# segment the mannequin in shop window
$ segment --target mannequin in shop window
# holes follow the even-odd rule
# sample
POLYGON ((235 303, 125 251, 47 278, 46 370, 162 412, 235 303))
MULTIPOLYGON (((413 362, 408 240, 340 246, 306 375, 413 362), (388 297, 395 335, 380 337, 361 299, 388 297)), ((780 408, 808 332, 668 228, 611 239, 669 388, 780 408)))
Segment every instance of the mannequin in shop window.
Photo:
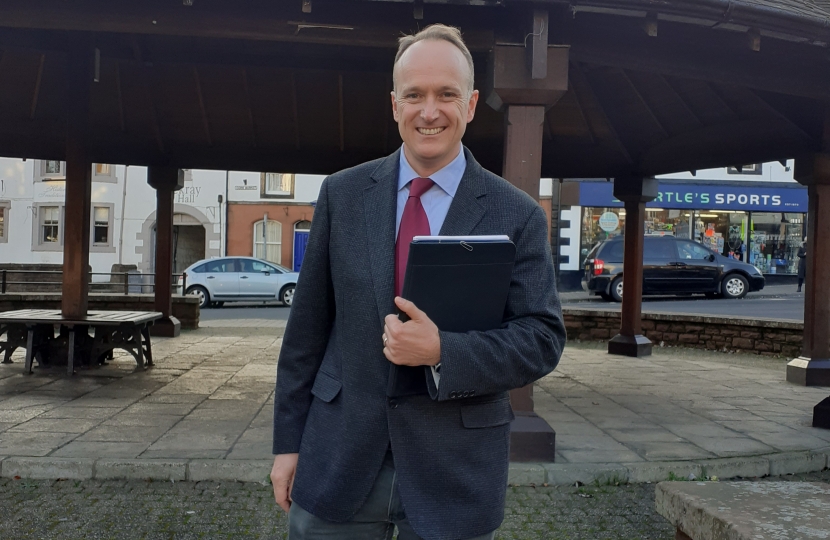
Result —
POLYGON ((798 249, 797 256, 799 258, 798 267, 798 285, 797 292, 801 292, 804 281, 806 275, 807 257, 806 242, 803 242, 801 247, 798 249))

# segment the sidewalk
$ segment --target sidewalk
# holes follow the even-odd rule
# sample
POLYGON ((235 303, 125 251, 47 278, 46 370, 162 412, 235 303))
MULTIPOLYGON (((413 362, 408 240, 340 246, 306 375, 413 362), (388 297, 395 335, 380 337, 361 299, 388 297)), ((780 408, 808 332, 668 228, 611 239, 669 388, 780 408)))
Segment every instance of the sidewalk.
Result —
MULTIPOLYGON (((264 481, 270 469, 271 426, 275 369, 282 332, 280 328, 227 328, 218 320, 214 327, 183 333, 180 338, 154 340, 156 367, 137 373, 132 356, 120 355, 107 367, 83 371, 69 379, 61 369, 37 370, 32 376, 23 376, 22 354, 15 354, 15 364, 0 366, 0 475, 4 477, 101 479, 132 478, 264 481)), ((830 393, 830 389, 804 388, 784 382, 784 360, 679 349, 656 349, 652 358, 636 359, 609 356, 597 344, 567 348, 558 369, 535 386, 536 411, 557 430, 557 463, 511 465, 511 483, 529 485, 617 480, 637 482, 665 480, 670 476, 756 476, 823 470, 830 450, 830 431, 810 428, 812 407, 830 393)))
MULTIPOLYGON (((775 297, 803 295, 803 293, 796 293, 797 285, 787 284, 785 285, 775 285, 767 286, 760 291, 748 293, 746 297, 749 298, 775 297)), ((597 302, 608 303, 598 296, 589 295, 586 291, 576 291, 560 292, 560 298, 563 303, 592 302, 597 302)))

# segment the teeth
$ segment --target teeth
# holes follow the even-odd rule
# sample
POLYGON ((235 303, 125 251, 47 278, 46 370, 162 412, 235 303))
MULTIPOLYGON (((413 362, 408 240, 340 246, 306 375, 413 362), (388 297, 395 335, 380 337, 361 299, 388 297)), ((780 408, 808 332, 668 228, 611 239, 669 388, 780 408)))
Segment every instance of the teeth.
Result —
POLYGON ((423 128, 419 128, 419 132, 420 132, 425 135, 435 135, 443 131, 443 128, 433 128, 429 129, 423 128))

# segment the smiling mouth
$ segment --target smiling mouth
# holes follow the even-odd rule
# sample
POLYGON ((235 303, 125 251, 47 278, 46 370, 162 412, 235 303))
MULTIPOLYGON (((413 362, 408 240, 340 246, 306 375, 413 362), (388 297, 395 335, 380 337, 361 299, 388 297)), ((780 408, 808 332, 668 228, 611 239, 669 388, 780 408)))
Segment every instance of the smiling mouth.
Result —
POLYGON ((417 130, 420 134, 425 135, 436 135, 444 131, 447 128, 441 127, 437 128, 417 128, 417 130))

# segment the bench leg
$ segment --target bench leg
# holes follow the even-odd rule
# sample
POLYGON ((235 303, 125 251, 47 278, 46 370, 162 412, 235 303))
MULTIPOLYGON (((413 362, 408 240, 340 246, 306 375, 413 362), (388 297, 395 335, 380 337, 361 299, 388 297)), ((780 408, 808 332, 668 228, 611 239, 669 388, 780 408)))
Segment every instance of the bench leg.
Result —
POLYGON ((146 325, 142 327, 141 333, 144 338, 144 343, 146 344, 146 348, 144 352, 147 362, 146 362, 149 367, 154 365, 153 361, 152 352, 151 339, 150 337, 149 326, 146 325))
POLYGON ((74 373, 74 364, 75 342, 76 334, 75 327, 70 328, 69 341, 68 351, 67 374, 72 376, 74 373))
POLYGON ((34 327, 29 327, 28 329, 26 353, 25 360, 24 371, 27 375, 32 373, 32 364, 34 345, 34 335, 35 331, 34 327))
POLYGON ((137 348, 136 351, 136 357, 137 363, 139 367, 143 368, 145 364, 144 359, 143 349, 142 342, 142 335, 141 331, 139 327, 135 327, 133 335, 133 339, 137 348))
POLYGON ((692 540, 691 538, 678 528, 676 530, 675 540, 692 540))

